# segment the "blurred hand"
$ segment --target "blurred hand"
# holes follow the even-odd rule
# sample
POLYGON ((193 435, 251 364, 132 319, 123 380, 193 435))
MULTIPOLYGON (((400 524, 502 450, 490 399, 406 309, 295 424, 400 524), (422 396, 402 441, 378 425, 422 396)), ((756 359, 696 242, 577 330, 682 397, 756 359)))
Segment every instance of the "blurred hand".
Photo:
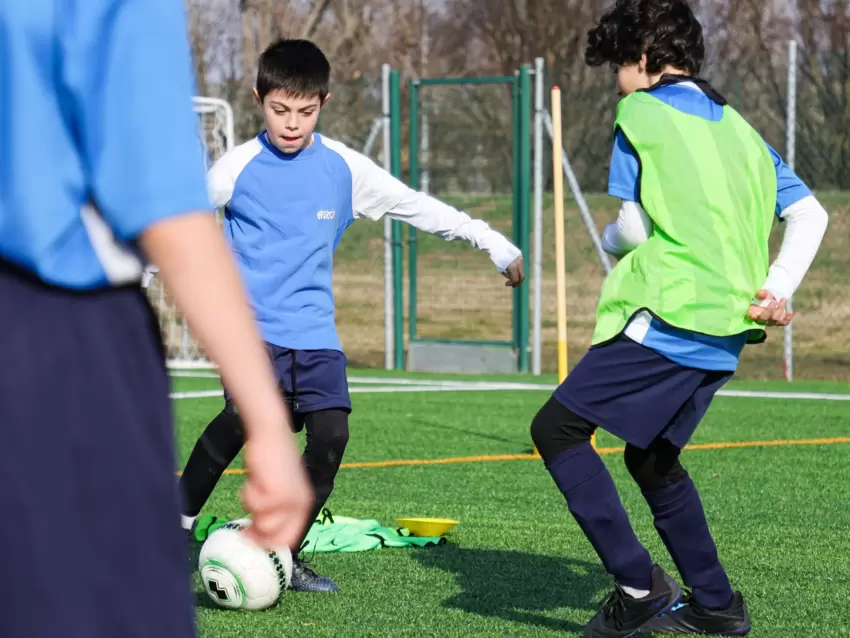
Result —
POLYGON ((243 505, 252 516, 253 522, 246 532, 256 543, 269 550, 276 550, 287 547, 296 551, 314 504, 314 495, 293 439, 288 423, 280 423, 274 428, 265 428, 263 436, 247 441, 245 449, 245 458, 249 476, 243 491, 243 505))
POLYGON ((522 255, 508 266, 507 270, 502 273, 507 279, 505 286, 515 288, 522 284, 525 279, 524 267, 522 255))
POLYGON ((762 303, 751 305, 748 311, 748 317, 753 320, 762 325, 769 326, 786 326, 790 324, 793 318, 793 312, 785 310, 787 303, 785 299, 777 300, 771 292, 762 289, 758 291, 756 298, 762 303))

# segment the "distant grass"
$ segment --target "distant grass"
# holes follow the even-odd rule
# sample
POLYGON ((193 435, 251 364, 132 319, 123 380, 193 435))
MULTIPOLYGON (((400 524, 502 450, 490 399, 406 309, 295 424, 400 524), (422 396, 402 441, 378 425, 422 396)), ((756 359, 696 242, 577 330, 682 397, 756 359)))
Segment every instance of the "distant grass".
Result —
MULTIPOLYGON (((313 566, 341 584, 339 595, 285 594, 280 607, 261 613, 233 613, 210 608, 197 581, 199 630, 203 638, 270 638, 280 636, 575 636, 611 583, 565 507, 564 502, 539 460, 521 461, 342 470, 329 506, 336 514, 377 519, 389 525, 399 516, 447 516, 461 520, 447 546, 421 550, 398 549, 356 554, 316 555, 313 566)), ((850 618, 844 598, 850 584, 850 508, 850 445, 838 445, 686 451, 682 460, 699 487, 720 552, 734 585, 746 594, 753 618, 755 638, 844 636, 850 618)), ((355 394, 347 462, 525 453, 531 448, 527 424, 549 393, 544 391, 355 394)), ((693 443, 850 436, 850 403, 717 398, 698 431, 693 443)), ((605 456, 639 536, 665 568, 676 573, 655 532, 640 493, 630 481, 618 454, 605 456)), ((221 407, 220 399, 177 401, 179 457, 184 460, 204 425, 221 407)), ((230 518, 240 516, 239 491, 243 477, 228 475, 220 483, 206 511, 230 518)), ((848 384, 806 384, 799 389, 850 392, 848 384)), ((617 446, 617 441, 604 433, 598 438, 601 447, 617 446)))
MULTIPOLYGON (((486 256, 461 241, 449 243, 424 233, 417 233, 418 266, 418 336, 428 338, 502 340, 511 340, 512 296, 486 256)), ((846 328, 850 321, 850 300, 846 297, 850 282, 850 192, 824 192, 817 195, 830 213, 830 225, 821 250, 795 299, 795 369, 797 378, 826 379, 850 379, 850 358, 846 328)), ((360 220, 347 231, 336 255, 335 286, 338 328, 349 359, 356 365, 381 366, 383 359, 383 225, 360 220)), ((566 200, 566 248, 568 327, 571 363, 576 363, 589 344, 603 272, 573 200, 566 200)), ((555 263, 552 198, 544 198, 543 265, 543 313, 544 366, 551 371, 556 365, 555 263)), ((747 349, 738 376, 757 379, 778 378, 782 375, 782 330, 773 330, 767 344, 747 349)), ((510 196, 466 197, 447 196, 445 200, 484 220, 511 237, 512 202, 510 196)), ((588 195, 587 200, 598 230, 616 217, 619 201, 604 195, 588 195)), ((783 234, 782 224, 776 223, 771 236, 771 255, 777 254, 783 234)), ((407 270, 408 227, 404 226, 405 274, 407 270)), ((408 311, 408 279, 404 281, 404 310, 408 311)), ((526 255, 526 268, 530 271, 532 258, 526 255)))

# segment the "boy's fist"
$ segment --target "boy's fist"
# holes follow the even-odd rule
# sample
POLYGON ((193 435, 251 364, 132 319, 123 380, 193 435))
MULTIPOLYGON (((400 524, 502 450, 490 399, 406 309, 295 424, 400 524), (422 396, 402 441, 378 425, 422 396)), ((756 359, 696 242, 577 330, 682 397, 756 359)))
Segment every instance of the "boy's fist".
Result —
POLYGON ((786 310, 786 299, 777 300, 773 294, 766 290, 758 290, 756 297, 761 303, 753 303, 750 307, 748 313, 748 317, 753 320, 762 325, 769 326, 786 326, 791 323, 793 316, 793 312, 786 310))
POLYGON ((507 279, 505 285, 509 287, 516 288, 525 280, 524 265, 522 256, 520 256, 510 264, 506 270, 502 273, 507 279))

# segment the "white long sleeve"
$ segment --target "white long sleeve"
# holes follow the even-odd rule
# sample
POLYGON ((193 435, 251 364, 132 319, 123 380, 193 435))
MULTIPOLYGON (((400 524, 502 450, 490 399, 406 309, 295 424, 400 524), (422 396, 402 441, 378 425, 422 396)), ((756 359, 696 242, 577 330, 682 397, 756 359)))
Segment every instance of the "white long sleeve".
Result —
POLYGON ((778 299, 788 299, 792 297, 808 270, 819 248, 828 224, 828 214, 813 195, 802 199, 783 210, 780 216, 785 220, 784 235, 780 251, 770 268, 763 288, 769 291, 778 299))
POLYGON ((619 259, 648 239, 653 230, 653 223, 640 204, 633 201, 623 201, 616 222, 606 226, 603 232, 602 241, 603 250, 619 259))
POLYGON ((341 143, 322 136, 322 143, 338 153, 344 158, 352 173, 354 217, 364 217, 376 221, 387 215, 394 219, 407 223, 422 231, 438 236, 448 241, 459 239, 465 240, 472 246, 486 251, 499 271, 504 272, 521 254, 520 250, 483 220, 472 219, 469 215, 430 196, 412 189, 380 167, 369 158, 341 143))

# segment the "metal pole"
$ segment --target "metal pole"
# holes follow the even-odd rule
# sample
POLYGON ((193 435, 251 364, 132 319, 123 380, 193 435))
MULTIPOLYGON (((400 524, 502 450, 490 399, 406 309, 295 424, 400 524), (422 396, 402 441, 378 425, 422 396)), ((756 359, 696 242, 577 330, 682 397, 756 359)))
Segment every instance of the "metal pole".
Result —
MULTIPOLYGON (((385 215, 384 220, 384 316, 385 369, 392 370, 394 366, 394 338, 393 296, 392 231, 392 219, 385 215)), ((390 64, 383 64, 381 73, 382 81, 382 110, 381 125, 383 136, 383 168, 392 173, 391 156, 390 77, 390 64)))
MULTIPOLYGON (((403 242, 401 222, 392 220, 392 231, 393 292, 393 312, 394 368, 400 370, 404 368, 403 292, 403 242)), ((390 107, 391 121, 390 125, 391 137, 391 173, 398 179, 402 179, 401 150, 401 105, 400 72, 393 69, 390 73, 390 107)))
MULTIPOLYGON (((420 161, 420 188, 421 192, 428 194, 430 189, 429 150, 430 144, 428 110, 428 106, 423 104, 421 110, 420 161)), ((420 0, 421 39, 420 48, 420 77, 428 77, 428 60, 430 45, 428 17, 425 11, 425 0, 420 0)))
MULTIPOLYGON (((796 154, 796 104, 797 82, 797 44, 795 40, 789 40, 788 59, 786 140, 786 162, 791 170, 795 170, 796 154)), ((793 327, 789 325, 784 328, 784 375, 787 382, 793 381, 793 327)), ((787 309, 792 311, 792 299, 788 298, 787 303, 787 309)))
MULTIPOLYGON (((519 85, 520 101, 518 130, 520 134, 519 145, 520 172, 519 187, 519 202, 520 240, 519 247, 525 257, 531 252, 529 244, 531 189, 531 154, 532 84, 531 80, 532 66, 524 63, 520 68, 520 80, 519 85)), ((530 282, 526 281, 519 288, 519 296, 520 306, 518 311, 519 325, 518 329, 519 371, 525 373, 529 371, 529 301, 530 282)))
MULTIPOLYGON (((567 179, 585 225, 590 236, 595 250, 606 274, 607 275, 612 269, 609 257, 602 247, 601 240, 595 225, 590 211, 569 161, 565 150, 562 154, 562 165, 564 173, 567 179)), ((548 111, 544 111, 543 122, 550 139, 553 139, 553 127, 551 115, 548 111)))
POLYGON ((534 205, 534 235, 533 260, 531 272, 533 291, 532 360, 532 375, 539 376, 542 372, 542 285, 543 271, 542 267, 543 207, 543 181, 542 177, 543 151, 543 134, 542 113, 545 107, 544 99, 544 59, 539 57, 535 59, 534 80, 534 128, 533 171, 534 205))
MULTIPOLYGON (((409 153, 408 185, 415 190, 419 190, 421 186, 419 168, 419 134, 418 130, 419 116, 419 86, 417 80, 412 80, 409 85, 409 153)), ((417 276, 418 272, 417 245, 417 235, 416 228, 411 225, 408 228, 408 265, 409 269, 408 290, 408 338, 410 342, 416 339, 417 327, 417 276)))
POLYGON ((383 116, 374 119, 368 135, 363 147, 362 153, 367 156, 371 156, 373 148, 378 138, 382 131, 383 121, 383 116))

